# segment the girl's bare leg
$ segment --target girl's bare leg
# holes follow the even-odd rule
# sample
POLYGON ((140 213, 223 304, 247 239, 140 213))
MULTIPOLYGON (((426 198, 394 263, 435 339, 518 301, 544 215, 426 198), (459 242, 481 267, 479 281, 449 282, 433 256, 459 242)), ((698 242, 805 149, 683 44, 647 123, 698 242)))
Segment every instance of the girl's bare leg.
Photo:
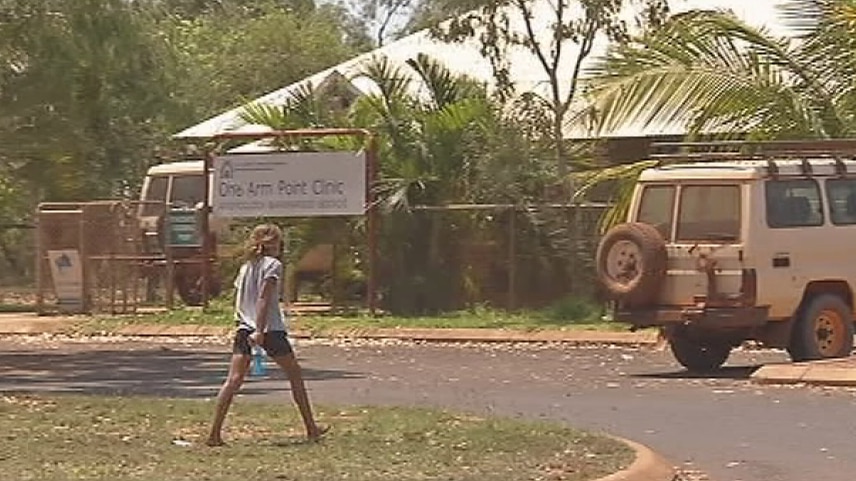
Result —
POLYGON ((272 359, 279 365, 288 377, 290 382, 291 390, 294 401, 297 405, 305 426, 308 439, 314 441, 318 439, 326 432, 327 428, 320 428, 315 422, 307 393, 302 376, 302 371, 293 352, 282 356, 277 356, 272 359))
POLYGON ((232 354, 228 376, 221 387, 218 394, 214 418, 209 436, 206 442, 207 446, 218 446, 223 444, 221 434, 222 426, 235 394, 237 393, 243 383, 250 364, 250 356, 239 354, 232 354))

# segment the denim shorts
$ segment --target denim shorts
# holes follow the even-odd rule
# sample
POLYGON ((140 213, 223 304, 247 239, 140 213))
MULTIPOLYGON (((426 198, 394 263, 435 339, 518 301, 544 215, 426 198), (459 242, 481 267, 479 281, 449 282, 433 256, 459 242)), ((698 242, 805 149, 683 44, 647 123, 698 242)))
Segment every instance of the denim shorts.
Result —
MULTIPOLYGON (((284 356, 292 353, 293 349, 286 335, 286 331, 269 331, 264 334, 262 346, 265 351, 269 356, 274 357, 284 356)), ((237 329, 233 343, 233 354, 251 355, 251 346, 249 342, 250 331, 246 329, 237 329)))

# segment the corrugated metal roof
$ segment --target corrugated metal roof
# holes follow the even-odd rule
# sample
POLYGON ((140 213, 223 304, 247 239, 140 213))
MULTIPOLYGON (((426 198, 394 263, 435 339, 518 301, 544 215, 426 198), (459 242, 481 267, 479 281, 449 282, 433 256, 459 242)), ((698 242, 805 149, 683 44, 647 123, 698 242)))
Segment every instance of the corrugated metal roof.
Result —
MULTIPOLYGON (((481 55, 479 43, 473 40, 451 44, 432 39, 427 31, 421 31, 377 49, 366 53, 260 97, 250 102, 281 106, 298 90, 310 85, 316 88, 332 75, 341 75, 359 92, 366 94, 377 93, 377 86, 361 72, 375 58, 385 56, 393 66, 405 67, 405 62, 420 53, 442 63, 453 73, 469 76, 482 81, 489 87, 495 85, 489 61, 481 55)), ((774 35, 785 37, 793 33, 783 23, 777 7, 786 0, 672 0, 670 4, 673 14, 695 9, 728 9, 752 25, 765 28, 774 35)), ((537 92, 546 96, 549 83, 545 73, 537 58, 522 47, 509 52, 510 76, 518 92, 537 92)), ((175 138, 206 138, 239 128, 246 123, 239 117, 244 107, 239 106, 177 133, 175 138)), ((679 124, 663 125, 626 125, 612 132, 600 133, 600 137, 632 137, 684 133, 686 128, 679 124)), ((549 36, 553 2, 549 0, 536 1, 533 11, 535 31, 549 36)), ((562 71, 570 72, 579 47, 569 40, 564 46, 562 71)), ((596 42, 589 57, 583 64, 583 71, 599 56, 605 54, 609 41, 602 36, 596 42)), ((593 137, 593 132, 580 123, 566 130, 566 137, 593 137)), ((523 32, 523 23, 519 13, 513 13, 512 28, 523 32)), ((623 15, 631 26, 634 12, 628 9, 623 15)), ((421 88, 418 82, 412 82, 416 95, 421 88)), ((562 84, 566 86, 571 82, 568 76, 562 84)))

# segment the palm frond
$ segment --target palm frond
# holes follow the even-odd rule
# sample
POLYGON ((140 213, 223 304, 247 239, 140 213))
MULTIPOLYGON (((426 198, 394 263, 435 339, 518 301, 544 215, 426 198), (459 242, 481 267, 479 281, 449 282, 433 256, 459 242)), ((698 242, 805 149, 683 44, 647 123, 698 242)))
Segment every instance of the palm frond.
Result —
POLYGON ((478 99, 465 99, 456 102, 447 104, 437 111, 432 113, 426 120, 429 128, 438 129, 445 131, 449 131, 462 132, 471 126, 478 125, 479 119, 484 119, 489 110, 488 104, 478 99))
POLYGON ((599 220, 599 229, 602 234, 611 227, 623 221, 627 217, 636 181, 643 170, 656 166, 659 161, 651 160, 647 160, 634 163, 615 166, 597 170, 576 172, 570 176, 577 187, 573 197, 574 203, 584 200, 594 188, 609 182, 614 184, 610 206, 599 220))
POLYGON ((453 76, 450 70, 441 63, 421 53, 415 58, 407 60, 407 65, 415 71, 424 84, 432 100, 434 108, 442 108, 465 97, 466 93, 465 84, 462 78, 453 76))
POLYGON ((801 28, 804 32, 802 50, 806 63, 810 64, 817 73, 819 83, 823 84, 832 98, 832 104, 827 110, 826 115, 840 120, 840 129, 832 135, 842 137, 852 135, 856 130, 856 85, 852 80, 856 75, 856 3, 848 0, 793 0, 789 5, 795 28, 801 28))
POLYGON ((265 125, 278 130, 283 130, 289 128, 289 122, 286 114, 281 106, 254 102, 244 106, 239 115, 240 119, 251 124, 265 125))
POLYGON ((618 46, 594 69, 591 93, 598 116, 598 126, 601 131, 615 128, 625 123, 648 125, 655 123, 678 124, 697 132, 703 130, 726 132, 754 130, 778 130, 785 136, 807 136, 824 137, 840 129, 840 119, 830 114, 833 104, 830 94, 788 41, 772 38, 764 31, 748 26, 730 14, 718 12, 691 12, 673 19, 661 30, 643 39, 641 45, 618 46))
POLYGON ((386 56, 377 56, 362 69, 356 76, 364 76, 376 84, 380 92, 381 97, 387 104, 387 109, 398 100, 406 98, 409 94, 411 79, 401 68, 392 64, 386 56))

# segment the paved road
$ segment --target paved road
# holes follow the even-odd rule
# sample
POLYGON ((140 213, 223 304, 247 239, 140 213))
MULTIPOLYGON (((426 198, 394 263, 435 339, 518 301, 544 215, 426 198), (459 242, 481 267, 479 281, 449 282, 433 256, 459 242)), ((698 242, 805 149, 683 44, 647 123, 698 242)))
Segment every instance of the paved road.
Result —
MULTIPOLYGON (((314 402, 328 404, 399 404, 448 407, 476 412, 562 421, 583 428, 606 431, 643 442, 670 458, 673 462, 707 472, 714 481, 801 481, 812 479, 851 481, 856 475, 856 456, 852 455, 856 425, 856 391, 847 389, 759 386, 746 380, 753 369, 763 362, 785 360, 783 353, 743 351, 735 353, 724 371, 716 377, 689 377, 674 363, 669 353, 647 348, 516 347, 477 345, 419 345, 396 343, 367 343, 331 344, 303 342, 299 347, 314 402)), ((224 345, 173 344, 55 344, 42 351, 0 340, 0 391, 20 390, 144 394, 205 398, 214 394, 224 375, 227 357, 224 345)), ((282 378, 275 372, 270 378, 250 381, 243 390, 250 399, 281 398, 288 395, 282 378)))

